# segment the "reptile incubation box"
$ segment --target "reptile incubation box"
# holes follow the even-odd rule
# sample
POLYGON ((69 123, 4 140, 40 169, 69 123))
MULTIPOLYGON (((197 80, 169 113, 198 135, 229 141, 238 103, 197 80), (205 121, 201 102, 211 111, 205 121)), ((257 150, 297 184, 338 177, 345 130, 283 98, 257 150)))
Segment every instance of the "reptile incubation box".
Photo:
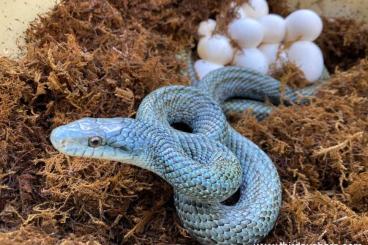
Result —
MULTIPOLYGON (((189 1, 167 0, 64 0, 60 1, 34 0, 2 0, 0 7, 0 244, 198 244, 196 237, 184 228, 175 208, 173 188, 164 180, 151 172, 120 162, 68 156, 56 150, 50 142, 50 135, 53 129, 85 117, 103 118, 128 117, 135 121, 137 109, 145 96, 160 87, 172 85, 190 86, 184 54, 189 50, 195 51, 202 36, 198 32, 200 23, 211 18, 217 21, 215 27, 208 25, 210 35, 228 35, 227 27, 235 17, 236 7, 260 1, 283 20, 298 9, 312 9, 322 21, 323 28, 314 44, 322 52, 324 64, 331 76, 306 105, 297 104, 273 106, 270 114, 259 122, 253 115, 251 110, 230 114, 228 120, 236 131, 256 144, 268 155, 276 167, 282 187, 282 203, 276 223, 261 243, 266 244, 368 244, 368 48, 367 1, 299 1, 261 0, 189 1)), ((300 68, 286 61, 273 75, 282 85, 300 89, 310 83, 300 68)), ((224 202, 227 211, 233 209, 237 199, 236 195, 224 202)), ((226 40, 238 50, 237 43, 226 40)), ((291 43, 283 42, 288 51, 291 43)), ((253 9, 242 8, 245 14, 253 9)), ((216 69, 224 64, 215 64, 216 69)), ((219 239, 226 238, 220 234, 219 239)))
POLYGON ((25 0, 4 0, 0 2, 0 55, 5 56, 13 57, 18 57, 21 53, 20 46, 24 45, 25 32, 29 27, 31 22, 35 20, 39 15, 43 14, 48 11, 60 1, 56 0, 33 0, 29 1, 25 0))
POLYGON ((366 21, 368 18, 368 2, 365 0, 288 0, 287 5, 291 10, 298 9, 302 9, 306 8, 311 9, 322 15, 326 17, 337 18, 350 18, 359 21, 366 21))

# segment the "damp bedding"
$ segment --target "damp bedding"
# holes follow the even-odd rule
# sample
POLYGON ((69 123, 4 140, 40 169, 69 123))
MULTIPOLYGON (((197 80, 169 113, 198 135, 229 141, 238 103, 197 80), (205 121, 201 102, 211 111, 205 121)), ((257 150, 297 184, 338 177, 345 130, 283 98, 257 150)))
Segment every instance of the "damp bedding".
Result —
MULTIPOLYGON (((85 116, 102 117, 133 116, 143 97, 158 87, 170 84, 189 84, 188 78, 179 73, 186 65, 174 56, 192 44, 198 23, 221 12, 221 2, 201 1, 190 4, 173 1, 129 1, 128 5, 111 1, 65 1, 28 32, 28 53, 24 60, 17 62, 1 59, 0 122, 6 133, 1 134, 1 191, 0 198, 1 242, 13 244, 26 242, 54 244, 62 242, 102 244, 111 243, 151 244, 164 243, 186 244, 195 242, 182 227, 175 213, 170 186, 149 172, 118 163, 65 157, 54 150, 47 138, 53 128, 85 116)), ((310 105, 279 108, 262 122, 257 122, 250 114, 238 115, 232 119, 232 124, 238 131, 261 147, 271 158, 279 172, 283 190, 283 199, 280 215, 275 227, 263 242, 347 242, 364 244, 367 240, 367 187, 367 99, 367 63, 362 58, 366 57, 367 33, 360 25, 351 20, 324 21, 326 30, 317 41, 324 54, 326 65, 333 75, 329 85, 320 91, 310 105)), ((272 12, 287 16, 287 10, 277 1, 269 1, 272 12)), ((278 78, 284 83, 300 81, 297 73, 286 72, 278 78)))

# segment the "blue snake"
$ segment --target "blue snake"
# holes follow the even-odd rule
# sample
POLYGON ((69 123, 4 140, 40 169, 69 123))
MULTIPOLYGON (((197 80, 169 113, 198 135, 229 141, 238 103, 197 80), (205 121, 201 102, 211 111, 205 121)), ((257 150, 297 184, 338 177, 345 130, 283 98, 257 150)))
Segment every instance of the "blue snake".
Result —
POLYGON ((226 120, 226 113, 233 111, 243 111, 247 108, 252 109, 256 117, 262 119, 272 111, 271 105, 305 103, 299 97, 312 95, 320 85, 316 84, 303 89, 295 90, 286 86, 282 95, 280 82, 268 76, 242 68, 234 67, 226 67, 211 72, 199 81, 194 78, 192 86, 168 86, 159 88, 146 96, 140 105, 135 118, 84 118, 56 128, 52 131, 50 139, 54 147, 59 151, 67 155, 117 161, 137 166, 151 171, 164 179, 173 186, 176 210, 183 225, 199 242, 206 244, 256 244, 268 234, 276 222, 281 204, 281 184, 276 168, 268 156, 256 145, 233 129, 226 120), (240 196, 235 204, 227 204, 223 202, 239 190, 240 196), (180 131, 173 126, 179 123, 187 125, 190 132, 180 131))

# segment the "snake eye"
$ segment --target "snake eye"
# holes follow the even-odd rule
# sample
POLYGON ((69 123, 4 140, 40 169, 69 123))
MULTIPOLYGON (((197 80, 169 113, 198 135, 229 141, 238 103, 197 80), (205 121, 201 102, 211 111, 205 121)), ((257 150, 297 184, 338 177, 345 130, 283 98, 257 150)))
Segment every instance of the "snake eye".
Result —
POLYGON ((88 144, 90 147, 94 147, 94 148, 102 145, 103 141, 103 139, 102 138, 98 136, 93 136, 95 137, 90 137, 88 140, 88 144))

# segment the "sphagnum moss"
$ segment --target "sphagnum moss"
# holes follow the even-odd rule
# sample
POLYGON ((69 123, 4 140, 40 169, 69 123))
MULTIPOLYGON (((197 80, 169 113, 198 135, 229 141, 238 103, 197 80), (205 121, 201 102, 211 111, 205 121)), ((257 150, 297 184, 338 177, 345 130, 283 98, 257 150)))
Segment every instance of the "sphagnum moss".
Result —
MULTIPOLYGON (((132 116, 143 97, 157 87, 169 84, 188 84, 188 79, 180 73, 186 64, 175 59, 176 54, 193 45, 198 22, 222 12, 223 1, 158 1, 66 0, 48 15, 32 25, 27 32, 27 56, 18 62, 0 59, 0 214, 0 244, 122 244, 191 244, 195 243, 181 226, 175 213, 170 186, 149 172, 119 163, 70 158, 56 152, 48 140, 51 129, 61 124, 87 116, 103 117, 132 116)), ((367 244, 368 236, 368 187, 368 136, 368 64, 365 60, 367 32, 352 21, 339 20, 326 22, 326 28, 319 41, 331 72, 345 69, 345 72, 337 72, 310 105, 277 108, 270 117, 260 123, 247 114, 238 116, 234 123, 236 128, 267 151, 277 165, 283 185, 283 205, 277 225, 265 242, 351 242, 367 244), (349 30, 344 37, 347 41, 341 42, 342 30, 349 30)), ((292 70, 280 76, 286 83, 300 85, 296 75, 292 70)), ((288 13, 279 1, 270 1, 272 12, 283 14, 288 13)))

